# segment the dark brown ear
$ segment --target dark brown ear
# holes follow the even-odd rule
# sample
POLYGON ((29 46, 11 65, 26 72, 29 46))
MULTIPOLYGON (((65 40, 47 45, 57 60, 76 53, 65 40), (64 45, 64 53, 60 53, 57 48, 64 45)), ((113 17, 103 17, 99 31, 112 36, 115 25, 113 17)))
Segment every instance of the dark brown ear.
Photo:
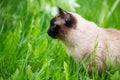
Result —
POLYGON ((59 7, 58 8, 58 13, 61 18, 67 18, 68 14, 68 12, 59 7))
POLYGON ((75 20, 73 16, 71 15, 73 14, 71 14, 59 7, 58 6, 58 11, 59 11, 58 15, 63 19, 65 20, 65 25, 68 26, 72 26, 73 23, 75 23, 75 20))

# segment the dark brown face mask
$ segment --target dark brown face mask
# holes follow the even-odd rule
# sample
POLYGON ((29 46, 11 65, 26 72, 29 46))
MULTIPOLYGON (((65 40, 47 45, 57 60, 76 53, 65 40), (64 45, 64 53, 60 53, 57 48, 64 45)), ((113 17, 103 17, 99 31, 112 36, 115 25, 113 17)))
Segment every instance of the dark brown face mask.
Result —
POLYGON ((65 37, 65 35, 69 32, 67 31, 74 27, 76 22, 74 17, 73 16, 73 15, 66 11, 58 7, 58 12, 59 12, 57 16, 53 18, 50 22, 50 27, 47 32, 49 36, 53 37, 51 38, 56 38, 61 39, 65 37))

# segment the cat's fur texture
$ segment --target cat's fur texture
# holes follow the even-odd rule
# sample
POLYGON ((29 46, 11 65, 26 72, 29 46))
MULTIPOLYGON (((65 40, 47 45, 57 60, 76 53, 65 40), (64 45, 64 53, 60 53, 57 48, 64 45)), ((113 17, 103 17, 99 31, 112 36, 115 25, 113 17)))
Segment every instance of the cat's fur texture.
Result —
POLYGON ((120 31, 114 29, 108 28, 110 29, 104 29, 99 27, 93 22, 88 21, 79 15, 75 13, 69 12, 66 11, 60 8, 59 9, 59 14, 51 20, 51 26, 48 31, 48 33, 52 38, 56 38, 60 40, 66 45, 68 53, 71 57, 78 62, 83 59, 86 58, 87 64, 88 70, 91 71, 91 67, 94 65, 97 66, 98 69, 101 70, 107 67, 109 65, 106 63, 111 62, 114 66, 116 61, 119 62, 120 62, 120 31), (89 60, 87 60, 90 56, 91 59, 89 60))

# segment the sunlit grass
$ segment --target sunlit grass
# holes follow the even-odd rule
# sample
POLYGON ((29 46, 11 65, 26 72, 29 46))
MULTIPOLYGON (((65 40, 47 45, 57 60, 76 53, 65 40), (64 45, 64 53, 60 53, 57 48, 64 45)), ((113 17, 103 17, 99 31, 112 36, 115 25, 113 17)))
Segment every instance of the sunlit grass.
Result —
POLYGON ((43 0, 1 0, 0 3, 0 80, 86 80, 92 79, 95 80, 108 80, 113 79, 111 80, 116 80, 120 79, 120 69, 115 69, 117 70, 113 71, 112 67, 110 71, 105 71, 100 77, 97 73, 96 69, 92 69, 94 70, 94 74, 91 76, 88 75, 84 60, 82 64, 79 64, 74 62, 67 54, 65 46, 63 45, 61 41, 52 39, 47 35, 47 30, 49 26, 50 19, 52 18, 53 14, 51 14, 51 12, 47 12, 46 7, 49 4, 52 11, 54 7, 59 6, 67 10, 76 12, 87 19, 96 23, 101 27, 111 27, 119 29, 120 22, 119 17, 120 19, 120 5, 119 0, 91 0, 77 0, 77 3, 76 3, 72 6, 66 3, 71 0, 56 0, 58 1, 50 0, 49 1, 43 0), (79 3, 80 7, 77 7, 79 3))

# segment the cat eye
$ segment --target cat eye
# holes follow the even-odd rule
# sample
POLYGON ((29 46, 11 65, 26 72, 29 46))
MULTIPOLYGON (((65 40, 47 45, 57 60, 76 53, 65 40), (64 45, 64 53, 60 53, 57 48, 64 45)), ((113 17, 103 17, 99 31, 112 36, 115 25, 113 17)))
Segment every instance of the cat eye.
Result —
POLYGON ((59 25, 58 24, 54 24, 54 27, 59 27, 59 25))

